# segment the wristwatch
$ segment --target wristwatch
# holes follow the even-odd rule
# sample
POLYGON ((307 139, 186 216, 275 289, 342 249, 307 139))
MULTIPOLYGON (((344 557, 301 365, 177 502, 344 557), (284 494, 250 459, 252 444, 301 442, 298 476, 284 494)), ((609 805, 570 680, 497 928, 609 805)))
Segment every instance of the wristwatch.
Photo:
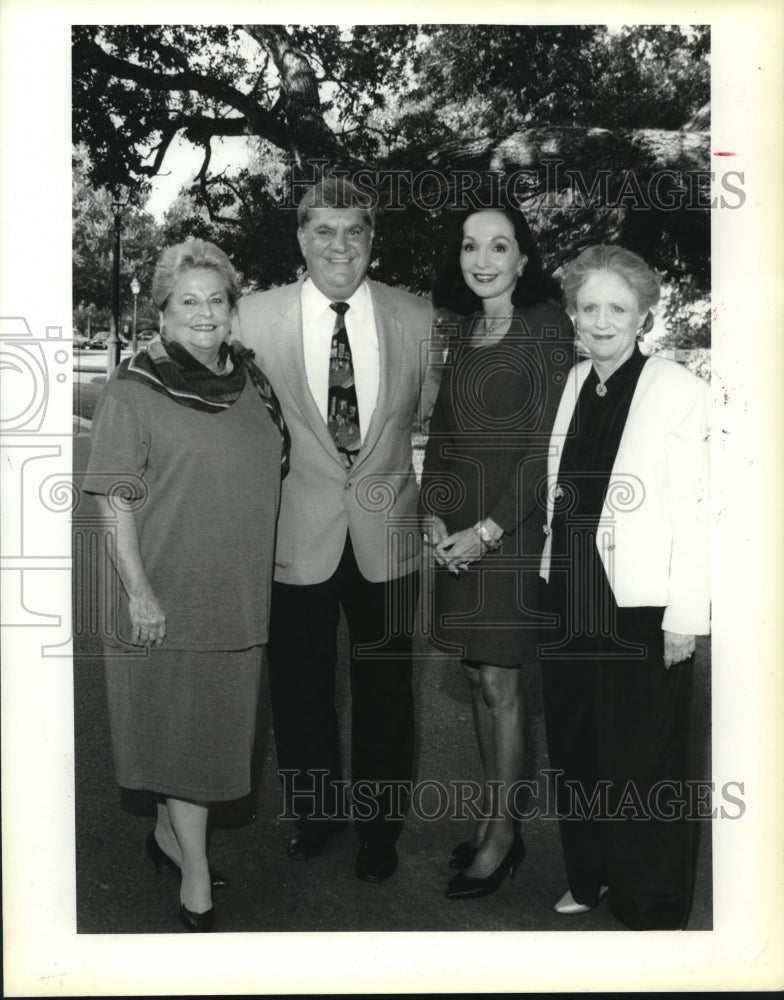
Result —
POLYGON ((483 521, 478 521, 473 527, 487 548, 493 550, 501 546, 501 537, 493 539, 483 521))

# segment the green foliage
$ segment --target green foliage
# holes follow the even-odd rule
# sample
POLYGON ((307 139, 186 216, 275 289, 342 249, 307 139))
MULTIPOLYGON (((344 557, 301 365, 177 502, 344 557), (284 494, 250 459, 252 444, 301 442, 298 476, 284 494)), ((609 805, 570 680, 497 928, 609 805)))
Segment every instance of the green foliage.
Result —
MULTIPOLYGON (((88 315, 92 330, 108 327, 111 311, 113 252, 115 237, 115 209, 112 194, 104 188, 92 188, 84 178, 89 166, 84 148, 77 148, 73 156, 72 209, 74 328, 82 332, 86 331, 88 315)), ((135 275, 143 288, 137 302, 139 324, 157 325, 157 315, 149 299, 154 265, 163 247, 161 232, 153 216, 129 204, 121 209, 121 256, 120 261, 121 323, 130 322, 132 307, 131 281, 135 275)))
MULTIPOLYGON (((95 188, 94 204, 80 191, 74 272, 79 302, 107 302, 111 249, 111 192, 123 184, 133 204, 141 205, 151 176, 165 168, 165 151, 178 134, 205 149, 205 165, 195 184, 181 194, 157 229, 127 209, 123 283, 133 268, 144 270, 162 246, 195 235, 214 240, 231 255, 246 287, 267 287, 291 281, 302 267, 292 209, 282 210, 290 177, 287 162, 305 150, 335 163, 415 172, 435 166, 448 173, 461 165, 484 170, 501 140, 523 137, 500 159, 509 171, 534 130, 543 133, 538 157, 555 142, 566 166, 609 169, 614 192, 627 170, 650 171, 630 137, 639 128, 671 131, 671 165, 680 169, 681 131, 691 121, 705 129, 705 109, 710 97, 709 28, 633 25, 614 32, 601 25, 434 25, 166 26, 110 25, 73 28, 74 138, 89 152, 80 169, 95 188), (254 163, 216 175, 210 165, 211 141, 228 135, 247 135, 258 144, 254 163), (607 130, 606 149, 583 149, 586 130, 607 130), (140 244, 146 239, 151 249, 144 261, 140 244)), ((524 206, 549 267, 555 270, 591 242, 620 242, 648 258, 673 289, 664 316, 675 339, 703 344, 708 340, 709 210, 619 204, 582 205, 564 185, 545 192, 532 186, 524 206)), ((442 249, 450 212, 410 204, 379 219, 371 271, 391 283, 427 293, 442 249)))
POLYGON ((682 349, 691 351, 710 347, 710 311, 709 302, 705 297, 702 290, 691 275, 685 275, 669 287, 660 311, 663 324, 667 331, 657 344, 660 349, 682 349))
POLYGON ((205 120, 226 111, 237 87, 249 82, 253 70, 241 52, 236 30, 223 26, 163 26, 117 25, 99 26, 74 26, 72 38, 73 120, 73 142, 85 144, 90 153, 90 180, 100 186, 129 185, 138 201, 148 189, 146 178, 159 172, 154 155, 178 130, 195 141, 203 140, 205 120), (141 70, 145 75, 138 81, 123 75, 127 66, 141 70))
POLYGON ((680 27, 629 27, 613 33, 603 26, 542 26, 452 25, 423 28, 430 38, 421 55, 421 69, 411 96, 420 116, 432 112, 453 134, 463 130, 473 137, 506 135, 529 124, 580 125, 613 129, 649 127, 680 128, 710 97, 707 29, 697 28, 684 32, 680 27))
POLYGON ((709 29, 705 26, 696 26, 685 32, 680 26, 638 26, 625 28, 615 36, 604 33, 604 38, 594 48, 597 61, 596 85, 585 89, 589 98, 582 112, 586 120, 593 120, 598 114, 609 128, 653 128, 680 129, 710 100, 709 29))

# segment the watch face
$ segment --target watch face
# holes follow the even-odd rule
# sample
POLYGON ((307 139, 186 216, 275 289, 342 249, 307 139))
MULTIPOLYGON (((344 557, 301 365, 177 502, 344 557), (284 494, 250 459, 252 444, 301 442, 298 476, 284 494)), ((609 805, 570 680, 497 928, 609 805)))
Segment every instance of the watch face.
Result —
POLYGON ((477 532, 481 540, 488 548, 493 549, 498 548, 501 543, 501 539, 492 539, 486 526, 481 522, 479 522, 473 526, 475 531, 477 532))

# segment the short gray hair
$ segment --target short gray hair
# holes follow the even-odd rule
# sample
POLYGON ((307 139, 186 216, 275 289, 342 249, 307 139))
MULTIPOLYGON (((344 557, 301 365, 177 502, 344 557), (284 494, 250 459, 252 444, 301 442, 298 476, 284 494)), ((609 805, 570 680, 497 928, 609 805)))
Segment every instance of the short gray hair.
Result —
POLYGON ((173 288, 179 278, 184 272, 194 269, 207 269, 216 271, 224 284, 229 304, 233 309, 239 296, 239 287, 235 271, 227 255, 218 246, 197 238, 193 238, 169 247, 161 255, 156 265, 152 285, 152 294, 153 302, 159 310, 163 311, 173 288))
POLYGON ((658 303, 661 291, 659 278, 640 256, 622 247, 614 245, 594 245, 585 249, 572 261, 566 265, 561 279, 561 283, 567 307, 572 312, 576 310, 576 298, 579 291, 591 274, 600 271, 612 272, 622 279, 630 288, 637 299, 640 311, 647 314, 643 327, 645 333, 653 326, 653 318, 650 310, 658 303))
POLYGON ((345 178, 324 177, 307 189, 300 200, 297 210, 298 227, 302 227, 310 220, 312 208, 359 209, 366 224, 373 230, 375 217, 375 205, 373 197, 369 192, 361 190, 345 178))

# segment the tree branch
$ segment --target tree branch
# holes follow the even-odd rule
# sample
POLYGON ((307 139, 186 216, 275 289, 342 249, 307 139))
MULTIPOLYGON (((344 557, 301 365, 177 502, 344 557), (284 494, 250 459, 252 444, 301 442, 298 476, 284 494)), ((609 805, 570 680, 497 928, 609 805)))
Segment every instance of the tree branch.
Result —
POLYGON ((157 150, 153 164, 148 166, 142 165, 139 169, 146 175, 152 177, 157 175, 163 163, 163 161, 171 143, 179 130, 180 125, 174 122, 162 130, 162 137, 160 142, 156 146, 152 146, 148 156, 152 154, 153 150, 157 150))
POLYGON ((561 161, 565 169, 590 170, 604 169, 619 170, 643 169, 707 170, 710 163, 710 133, 687 130, 675 131, 652 129, 620 131, 572 126, 536 126, 514 133, 499 140, 481 139, 469 143, 449 142, 437 148, 423 151, 425 158, 435 166, 451 167, 460 166, 508 171, 523 168, 539 169, 544 161, 561 161))
POLYGON ((298 166, 302 168, 307 158, 326 158, 334 163, 355 164, 355 160, 344 148, 324 122, 315 72, 309 59, 294 43, 284 27, 275 25, 243 25, 243 29, 270 55, 281 80, 281 94, 285 113, 289 148, 298 166))
POLYGON ((205 154, 201 167, 196 177, 197 183, 211 222, 224 223, 242 227, 242 221, 233 217, 222 216, 218 214, 214 206, 209 190, 207 176, 212 155, 212 150, 209 141, 204 144, 205 154))
POLYGON ((179 120, 187 138, 197 144, 203 144, 213 137, 237 137, 254 134, 250 131, 248 119, 244 117, 216 117, 205 115, 193 115, 189 116, 182 116, 179 120))
POLYGON ((162 73, 128 61, 106 52, 96 41, 78 38, 73 47, 94 67, 104 73, 128 80, 154 91, 194 91, 217 100, 243 113, 249 130, 283 149, 287 149, 287 136, 285 127, 278 117, 273 115, 238 89, 212 77, 206 76, 189 70, 172 73, 162 73))
POLYGON ((243 207, 248 217, 252 217, 252 208, 247 197, 232 181, 225 177, 225 171, 209 180, 208 183, 213 185, 222 184, 232 192, 243 207))
POLYGON ((152 146, 148 155, 152 155, 153 150, 157 151, 152 165, 143 165, 139 168, 141 172, 150 177, 158 175, 169 147, 179 131, 184 130, 186 137, 196 145, 206 145, 211 137, 241 136, 249 133, 246 118, 217 118, 199 115, 183 115, 171 121, 162 131, 161 142, 152 146))

